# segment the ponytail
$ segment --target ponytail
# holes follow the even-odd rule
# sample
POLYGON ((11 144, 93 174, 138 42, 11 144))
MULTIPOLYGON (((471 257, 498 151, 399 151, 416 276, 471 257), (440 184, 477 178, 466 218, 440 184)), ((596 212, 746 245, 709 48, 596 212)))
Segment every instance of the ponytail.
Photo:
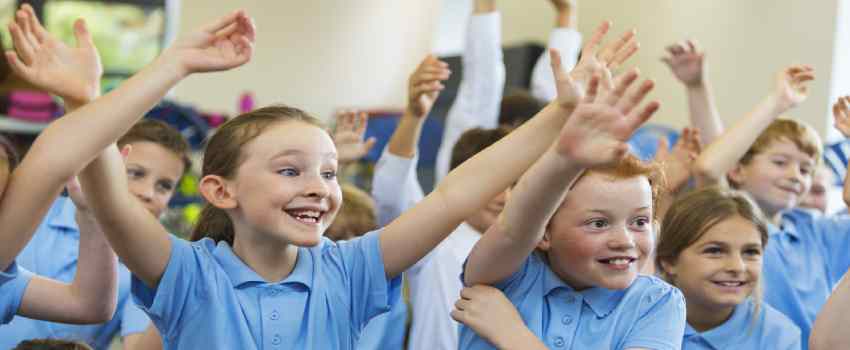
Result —
POLYGON ((198 241, 206 237, 213 239, 217 243, 221 241, 225 241, 231 246, 233 246, 234 236, 234 230, 232 222, 227 214, 221 209, 207 203, 202 210, 200 214, 197 222, 190 236, 190 241, 198 241))

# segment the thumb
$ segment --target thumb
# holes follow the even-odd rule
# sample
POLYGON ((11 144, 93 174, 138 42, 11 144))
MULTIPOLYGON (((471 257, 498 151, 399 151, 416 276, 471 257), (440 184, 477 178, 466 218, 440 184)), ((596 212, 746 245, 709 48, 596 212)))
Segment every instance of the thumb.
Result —
POLYGON ((68 192, 70 198, 75 205, 79 209, 83 209, 87 208, 83 193, 82 192, 80 184, 76 176, 75 176, 66 182, 66 188, 68 192))
POLYGON ((657 160, 665 158, 669 153, 669 142, 666 136, 662 136, 664 137, 659 138, 657 144, 657 148, 656 153, 654 159, 657 160))
POLYGON ((364 149, 365 153, 368 153, 373 147, 376 143, 377 139, 374 137, 369 137, 364 144, 364 149))
POLYGON ((74 34, 76 39, 77 47, 95 47, 90 33, 87 28, 85 20, 79 17, 74 23, 74 34))

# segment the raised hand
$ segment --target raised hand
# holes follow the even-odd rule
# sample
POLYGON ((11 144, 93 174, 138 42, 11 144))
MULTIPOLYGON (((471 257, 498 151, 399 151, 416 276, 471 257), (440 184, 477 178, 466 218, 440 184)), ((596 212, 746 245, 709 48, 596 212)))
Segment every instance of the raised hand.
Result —
POLYGON ((687 127, 682 130, 681 134, 676 143, 670 151, 668 148, 668 140, 663 136, 659 141, 658 148, 654 160, 660 164, 664 171, 668 186, 674 191, 679 189, 686 184, 692 173, 695 160, 697 159, 702 149, 699 132, 697 129, 687 127))
POLYGON ((611 70, 615 69, 621 65, 639 49, 639 45, 635 39, 635 31, 631 30, 626 32, 617 40, 606 45, 600 49, 598 47, 607 33, 611 24, 606 21, 601 24, 591 38, 583 48, 581 58, 574 69, 568 75, 561 66, 560 56, 556 50, 550 50, 551 63, 558 93, 557 102, 563 106, 568 107, 577 105, 581 100, 592 76, 599 76, 602 90, 607 91, 612 88, 611 70))
POLYGON ((808 91, 807 82, 815 79, 813 67, 806 65, 793 65, 778 73, 776 77, 774 96, 780 108, 787 110, 794 107, 805 100, 808 95, 808 91))
POLYGON ((364 142, 364 137, 368 121, 368 116, 366 112, 346 111, 342 111, 337 114, 337 122, 333 137, 337 150, 339 163, 343 164, 357 161, 367 154, 375 144, 376 140, 373 136, 364 142))
POLYGON ((428 55, 411 75, 408 81, 408 96, 407 109, 410 114, 415 117, 420 118, 427 116, 437 99, 440 91, 444 89, 443 81, 449 78, 451 72, 448 68, 448 64, 438 59, 432 55, 428 55))
POLYGON ((555 10, 559 12, 568 11, 575 8, 577 4, 577 0, 549 0, 549 1, 555 9, 555 10))
POLYGON ((39 88, 63 98, 68 103, 80 105, 93 100, 100 92, 100 81, 103 70, 97 50, 83 20, 79 19, 74 22, 74 33, 78 44, 74 47, 70 47, 47 32, 36 17, 30 4, 23 4, 15 15, 15 20, 10 23, 9 27, 15 50, 9 50, 5 52, 6 59, 14 73, 23 79, 39 88))
POLYGON ((662 61, 666 63, 678 80, 687 86, 699 86, 703 81, 703 76, 705 69, 705 54, 697 46, 693 40, 688 40, 684 43, 677 43, 667 47, 668 55, 662 58, 662 61))
POLYGON ((659 107, 659 102, 650 102, 642 108, 636 108, 655 85, 651 80, 646 80, 632 91, 628 91, 630 86, 639 78, 636 69, 619 76, 612 91, 597 95, 599 88, 599 77, 592 77, 584 101, 579 104, 564 126, 556 146, 556 151, 581 166, 586 168, 611 164, 620 160, 628 149, 626 142, 635 130, 653 115, 659 107))
POLYGON ((221 71, 238 67, 248 62, 253 55, 255 36, 255 27, 253 21, 243 11, 239 10, 231 13, 200 29, 179 39, 160 56, 164 58, 177 62, 181 74, 185 75, 198 72, 221 71))
MULTIPOLYGON (((455 304, 455 308, 450 315, 456 321, 464 324, 473 330, 480 336, 492 344, 502 347, 507 347, 507 342, 514 341, 522 335, 529 332, 516 308, 502 292, 496 288, 484 285, 477 285, 472 287, 462 288, 460 298, 455 304)), ((528 348, 529 343, 523 343, 517 348, 528 348)))
POLYGON ((840 131, 845 138, 850 138, 850 96, 839 97, 833 107, 834 124, 836 128, 840 131))

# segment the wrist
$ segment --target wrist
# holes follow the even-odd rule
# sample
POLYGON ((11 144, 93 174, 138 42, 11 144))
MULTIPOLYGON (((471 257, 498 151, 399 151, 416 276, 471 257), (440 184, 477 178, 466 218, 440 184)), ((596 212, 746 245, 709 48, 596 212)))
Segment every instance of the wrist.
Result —
POLYGON ((165 72, 178 81, 187 77, 190 73, 188 69, 180 60, 180 55, 171 53, 166 50, 151 64, 151 68, 165 72))
POLYGON ((499 349, 505 350, 524 349, 535 348, 530 345, 540 343, 540 341, 522 322, 516 325, 508 332, 498 339, 493 339, 493 344, 499 349))
POLYGON ((699 92, 704 91, 707 89, 707 85, 703 79, 697 79, 696 81, 690 82, 683 82, 686 87, 688 90, 697 91, 699 92))
POLYGON ((474 9, 473 14, 483 14, 496 11, 495 0, 476 0, 474 5, 474 9))
POLYGON ((577 16, 576 11, 567 6, 562 9, 558 10, 555 20, 555 26, 559 28, 577 28, 577 16))
POLYGON ((774 93, 770 93, 762 102, 762 107, 768 110, 769 114, 776 117, 790 109, 792 106, 787 102, 783 99, 774 93))

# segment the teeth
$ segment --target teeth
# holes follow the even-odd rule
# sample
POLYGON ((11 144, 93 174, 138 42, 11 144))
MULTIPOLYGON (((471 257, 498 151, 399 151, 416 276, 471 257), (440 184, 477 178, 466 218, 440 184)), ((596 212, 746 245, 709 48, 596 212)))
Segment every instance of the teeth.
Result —
POLYGON ((743 285, 743 282, 716 282, 719 284, 723 286, 731 287, 735 287, 743 285))
POLYGON ((632 261, 629 259, 619 258, 617 259, 609 259, 607 260, 607 264, 618 265, 624 265, 629 263, 632 261))
POLYGON ((287 212, 296 219, 303 222, 308 223, 317 223, 322 213, 318 211, 308 210, 293 210, 287 212))

